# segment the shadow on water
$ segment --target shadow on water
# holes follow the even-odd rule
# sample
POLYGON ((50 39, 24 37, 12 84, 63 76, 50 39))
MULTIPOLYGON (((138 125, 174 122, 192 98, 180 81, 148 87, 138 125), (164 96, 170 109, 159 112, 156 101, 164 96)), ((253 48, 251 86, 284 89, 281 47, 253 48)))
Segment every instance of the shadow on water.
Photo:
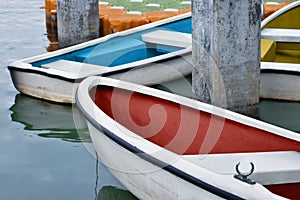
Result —
POLYGON ((38 132, 37 135, 41 137, 52 138, 59 138, 65 141, 74 142, 91 142, 91 140, 84 123, 81 127, 75 126, 73 119, 73 110, 72 106, 68 105, 57 104, 29 97, 25 95, 21 94, 17 94, 15 98, 15 102, 13 106, 10 107, 10 111, 12 111, 11 117, 12 121, 20 123, 24 125, 24 130, 29 130, 38 132), (78 131, 82 132, 79 136, 78 131), (83 131, 87 134, 82 134, 83 131))
POLYGON ((261 120, 293 131, 300 133, 300 102, 281 101, 269 100, 260 100, 260 104, 259 106, 260 112, 260 116, 261 120))

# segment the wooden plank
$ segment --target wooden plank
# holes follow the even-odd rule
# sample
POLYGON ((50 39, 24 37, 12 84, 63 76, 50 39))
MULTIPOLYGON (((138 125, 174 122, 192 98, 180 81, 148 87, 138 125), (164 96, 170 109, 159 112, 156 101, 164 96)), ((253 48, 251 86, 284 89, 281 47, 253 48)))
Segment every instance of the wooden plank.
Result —
POLYGON ((58 60, 56 61, 41 65, 42 68, 48 69, 54 72, 58 73, 60 72, 64 74, 67 73, 67 74, 71 74, 76 78, 88 76, 89 75, 100 74, 105 71, 108 70, 107 67, 103 66, 96 65, 78 62, 66 60, 58 60))
POLYGON ((300 64, 292 63, 286 63, 270 62, 261 62, 261 70, 272 70, 285 71, 296 72, 300 72, 300 64))
POLYGON ((148 33, 142 35, 142 39, 143 41, 148 43, 165 45, 178 47, 182 47, 184 48, 188 47, 192 45, 192 35, 190 34, 179 32, 162 30, 158 30, 156 31, 155 31, 148 33))
POLYGON ((266 28, 261 31, 261 37, 263 38, 270 39, 275 41, 284 42, 300 42, 300 30, 296 29, 284 29, 270 28, 266 28))

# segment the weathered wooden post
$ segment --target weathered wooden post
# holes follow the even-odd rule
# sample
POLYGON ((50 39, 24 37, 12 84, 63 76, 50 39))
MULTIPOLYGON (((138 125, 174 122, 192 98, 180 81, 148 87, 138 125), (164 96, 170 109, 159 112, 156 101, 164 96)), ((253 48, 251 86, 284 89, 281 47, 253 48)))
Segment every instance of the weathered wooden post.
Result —
POLYGON ((201 101, 248 115, 258 117, 259 89, 260 59, 260 44, 261 0, 209 0, 193 0, 192 5, 193 35, 193 62, 195 66, 193 73, 193 92, 196 98, 201 101))
POLYGON ((61 48, 69 46, 100 37, 99 36, 99 6, 98 8, 99 0, 57 0, 57 15, 58 37, 58 42, 59 48, 61 48))

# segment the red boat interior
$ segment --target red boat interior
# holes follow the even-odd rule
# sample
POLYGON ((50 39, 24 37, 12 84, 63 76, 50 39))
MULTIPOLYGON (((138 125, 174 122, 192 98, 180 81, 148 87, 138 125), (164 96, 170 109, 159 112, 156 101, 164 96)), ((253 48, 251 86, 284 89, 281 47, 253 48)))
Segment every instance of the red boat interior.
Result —
POLYGON ((295 141, 252 127, 227 119, 181 105, 177 103, 146 95, 140 93, 106 87, 100 87, 95 94, 95 103, 109 116, 133 132, 152 142, 180 155, 206 153, 230 153, 253 152, 280 151, 300 151, 300 146, 299 142, 295 141))
MULTIPOLYGON (((155 97, 125 90, 104 86, 91 90, 91 96, 99 108, 116 121, 140 136, 156 144, 180 155, 195 154, 235 153, 250 152, 291 151, 300 151, 300 146, 299 142, 289 139, 237 122, 205 112, 194 109, 169 101, 155 97)), ((294 199, 296 197, 300 198, 300 183, 295 184, 271 185, 265 187, 278 194, 282 193, 286 193, 281 195, 294 199)))

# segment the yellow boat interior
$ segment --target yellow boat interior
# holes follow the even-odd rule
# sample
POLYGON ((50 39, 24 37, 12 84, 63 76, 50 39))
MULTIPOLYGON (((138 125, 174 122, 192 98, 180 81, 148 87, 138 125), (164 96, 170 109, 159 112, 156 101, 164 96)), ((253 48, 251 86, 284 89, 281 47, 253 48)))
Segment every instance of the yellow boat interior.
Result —
MULTIPOLYGON (((266 38, 261 40, 261 60, 265 62, 293 63, 300 63, 300 40, 296 39, 292 41, 287 41, 289 40, 284 41, 280 40, 279 41, 273 38, 266 38)), ((266 24, 261 30, 267 29, 271 29, 276 30, 279 35, 278 29, 282 30, 287 33, 289 31, 293 31, 300 39, 300 5, 282 14, 266 24)))
POLYGON ((300 43, 290 42, 283 42, 275 41, 268 39, 261 39, 261 61, 268 62, 289 63, 300 63, 300 43))

